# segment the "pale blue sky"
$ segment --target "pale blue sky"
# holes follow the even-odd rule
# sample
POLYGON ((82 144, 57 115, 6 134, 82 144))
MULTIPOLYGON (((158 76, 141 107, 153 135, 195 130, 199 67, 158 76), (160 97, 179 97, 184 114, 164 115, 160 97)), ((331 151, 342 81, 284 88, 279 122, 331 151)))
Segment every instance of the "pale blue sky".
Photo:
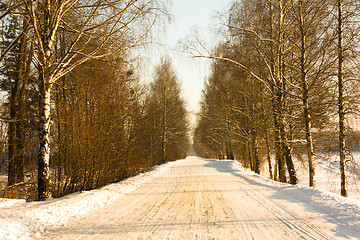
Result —
POLYGON ((188 104, 190 111, 195 112, 198 110, 198 104, 201 98, 201 92, 203 85, 205 79, 209 73, 211 60, 201 59, 203 60, 190 58, 187 54, 181 52, 177 47, 178 41, 183 39, 192 34, 194 28, 197 28, 200 33, 200 36, 207 42, 206 45, 210 47, 216 43, 214 32, 214 29, 220 21, 215 17, 219 11, 223 11, 228 8, 230 4, 233 0, 172 0, 170 6, 171 6, 170 11, 173 16, 173 20, 171 24, 167 26, 167 30, 165 36, 160 36, 160 42, 166 44, 166 46, 160 47, 158 54, 161 55, 166 54, 172 59, 173 65, 182 84, 184 91, 184 96, 188 104))

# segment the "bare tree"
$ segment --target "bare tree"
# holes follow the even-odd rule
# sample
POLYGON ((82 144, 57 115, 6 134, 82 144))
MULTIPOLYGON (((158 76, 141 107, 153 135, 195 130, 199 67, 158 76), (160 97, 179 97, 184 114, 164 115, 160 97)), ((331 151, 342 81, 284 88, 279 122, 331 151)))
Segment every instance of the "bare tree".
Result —
POLYGON ((189 145, 188 132, 189 125, 185 103, 181 95, 181 86, 178 80, 175 72, 172 67, 170 60, 164 58, 156 69, 153 83, 151 84, 151 88, 149 100, 153 108, 153 112, 156 116, 157 120, 155 118, 153 126, 154 130, 155 145, 159 144, 159 146, 155 147, 155 151, 159 157, 160 163, 176 160, 185 157, 189 145))
POLYGON ((316 102, 313 96, 315 91, 319 91, 320 86, 324 88, 325 78, 329 76, 328 71, 331 62, 330 56, 326 51, 329 47, 330 40, 329 37, 329 5, 321 1, 312 1, 303 0, 299 1, 295 1, 291 8, 290 12, 294 20, 293 27, 293 37, 289 37, 295 46, 292 52, 292 60, 288 63, 294 70, 294 77, 296 86, 294 91, 300 91, 301 99, 303 106, 303 120, 305 127, 305 132, 309 171, 309 187, 315 187, 315 174, 314 151, 312 131, 312 110, 310 106, 323 103, 321 102, 316 102))
POLYGON ((336 55, 337 65, 336 73, 337 77, 337 104, 338 108, 339 138, 340 171, 341 177, 341 196, 348 196, 347 190, 346 167, 347 160, 346 151, 346 131, 347 133, 346 118, 346 114, 358 114, 358 104, 349 99, 356 98, 357 89, 353 86, 358 84, 355 83, 358 79, 357 67, 359 63, 358 52, 358 44, 360 37, 360 29, 358 23, 360 15, 359 8, 359 2, 351 0, 337 0, 332 2, 334 7, 334 13, 335 19, 333 28, 336 36, 334 43, 336 55))

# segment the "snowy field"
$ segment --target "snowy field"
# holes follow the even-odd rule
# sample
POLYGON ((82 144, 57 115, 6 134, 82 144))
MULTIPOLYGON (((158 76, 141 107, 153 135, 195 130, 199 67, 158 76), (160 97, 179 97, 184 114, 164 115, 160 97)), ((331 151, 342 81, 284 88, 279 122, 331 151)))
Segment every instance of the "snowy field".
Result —
MULTIPOLYGON (((194 191, 183 191, 192 194, 191 200, 195 201, 194 207, 203 205, 196 198, 201 186, 205 188, 202 194, 203 199, 209 198, 208 192, 213 194, 208 201, 224 201, 221 196, 228 193, 232 197, 245 195, 256 201, 253 207, 262 206, 271 213, 263 217, 275 217, 295 232, 306 232, 312 236, 319 235, 320 237, 311 239, 360 239, 360 201, 353 198, 344 198, 338 195, 321 189, 335 190, 335 182, 330 184, 326 183, 331 179, 335 181, 336 169, 333 174, 325 169, 321 171, 322 163, 317 164, 317 185, 319 189, 308 188, 306 179, 299 174, 302 183, 296 187, 272 181, 242 168, 241 164, 235 161, 224 161, 204 160, 194 157, 188 157, 187 159, 161 165, 154 170, 125 180, 119 183, 110 185, 98 190, 72 194, 58 199, 52 199, 42 202, 33 202, 27 203, 23 200, 14 200, 0 199, 0 239, 36 239, 45 236, 54 229, 63 229, 69 227, 67 223, 73 223, 90 213, 107 206, 131 195, 139 189, 154 182, 165 182, 172 178, 175 172, 181 173, 193 178, 198 175, 203 177, 198 179, 217 177, 217 181, 212 180, 212 184, 220 184, 221 179, 228 178, 229 185, 214 185, 213 189, 209 192, 210 184, 197 182, 190 187, 198 189, 194 191), (324 220, 331 223, 331 227, 324 227, 326 237, 333 231, 336 238, 321 237, 320 229, 303 220, 301 208, 314 213, 316 217, 305 217, 319 225, 324 220), (238 195, 227 190, 219 192, 219 188, 233 189, 242 179, 242 188, 238 195), (287 214, 291 213, 291 218, 295 218, 295 222, 288 222, 287 218, 280 214, 283 209, 293 209, 284 211, 287 214), (188 166, 192 161, 199 164, 195 170, 188 166), (260 189, 254 193, 249 190, 260 189), (282 198, 274 199, 274 195, 282 198), (318 215, 322 216, 320 220, 318 215)), ((215 229, 221 229, 216 220, 220 216, 215 214, 215 209, 204 209, 203 213, 195 214, 191 217, 198 217, 204 220, 205 214, 216 225, 203 224, 207 230, 215 229), (214 216, 209 215, 209 211, 214 211, 214 216)), ((243 204, 248 204, 249 199, 242 203, 240 198, 227 201, 237 203, 236 207, 243 208, 243 204)), ((164 203, 169 201, 175 190, 170 189, 166 191, 170 195, 164 203)), ((258 224, 266 226, 272 225, 262 220, 258 224)), ((170 219, 166 222, 165 227, 173 226, 170 219)), ((183 177, 179 177, 176 181, 180 185, 183 177)), ((218 206, 220 210, 230 208, 225 206, 218 206)), ((173 214, 174 221, 177 221, 178 214, 173 214)), ((54 230, 55 236, 62 236, 54 230)), ((138 198, 139 194, 135 193, 133 197, 138 198)), ((160 208, 162 203, 154 204, 160 208)), ((220 236, 230 229, 225 229, 220 236)), ((173 236, 168 231, 166 236, 173 236)), ((203 225, 194 224, 199 228, 203 225)), ((169 214, 167 210, 162 215, 169 214)), ((183 188, 178 184, 177 189, 183 188)), ((264 210, 258 209, 261 214, 264 210)), ((224 239, 237 239, 229 237, 224 239)), ((235 217, 230 215, 225 218, 235 217)), ((180 225, 184 228, 188 225, 180 225)), ((219 223, 224 224, 225 220, 219 223)), ((271 233, 276 234, 276 230, 271 233)), ((199 239, 209 239, 204 237, 199 239)))

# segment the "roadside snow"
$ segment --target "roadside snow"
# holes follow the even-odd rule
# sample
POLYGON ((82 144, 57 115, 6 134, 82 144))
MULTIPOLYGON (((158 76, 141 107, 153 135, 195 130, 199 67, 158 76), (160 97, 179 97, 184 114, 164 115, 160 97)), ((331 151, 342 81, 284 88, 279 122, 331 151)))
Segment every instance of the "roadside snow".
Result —
MULTIPOLYGON (((255 182, 262 185, 266 185, 273 188, 276 188, 278 195, 285 199, 292 199, 292 201, 297 202, 304 205, 312 211, 323 214, 325 218, 331 221, 339 227, 345 228, 347 232, 351 231, 350 235, 352 234, 357 235, 360 231, 360 200, 343 197, 338 194, 321 189, 315 188, 311 188, 301 184, 297 185, 291 185, 274 181, 243 168, 239 162, 235 161, 231 165, 232 169, 241 172, 240 174, 249 176, 252 182, 255 182)), ((319 179, 325 179, 326 176, 320 175, 325 173, 325 171, 321 171, 317 172, 319 179)))
MULTIPOLYGON (((316 157, 315 166, 316 170, 315 179, 316 188, 319 189, 334 193, 339 196, 340 192, 340 185, 341 187, 340 177, 339 156, 335 155, 329 155, 331 156, 316 157)), ((347 177, 347 186, 348 194, 349 198, 353 199, 360 200, 359 182, 359 178, 357 166, 352 166, 349 164, 347 164, 347 169, 346 173, 347 177)), ((308 170, 307 166, 301 166, 300 162, 295 163, 300 185, 308 186, 309 178, 308 170)), ((360 157, 359 153, 353 153, 354 161, 360 164, 360 157)))
MULTIPOLYGON (((334 154, 318 153, 320 154, 315 156, 315 181, 316 189, 320 189, 325 191, 334 193, 339 196, 340 192, 340 185, 341 187, 340 177, 339 156, 334 154)), ((353 152, 352 155, 353 158, 351 162, 347 164, 347 169, 346 173, 347 177, 347 183, 348 197, 352 199, 360 200, 360 152, 353 152)), ((304 162, 300 161, 295 155, 294 158, 294 163, 300 186, 309 186, 309 177, 308 164, 306 161, 307 157, 303 155, 304 162)), ((269 178, 269 173, 268 166, 267 162, 263 166, 261 173, 265 177, 269 178)), ((273 169, 275 168, 273 159, 273 169)), ((271 157, 274 159, 275 155, 271 157)))
POLYGON ((54 228, 64 226, 69 220, 78 218, 87 213, 103 207, 126 194, 129 194, 143 184, 158 176, 168 170, 173 163, 171 162, 160 166, 156 166, 155 169, 149 172, 140 174, 136 176, 117 183, 106 186, 100 189, 79 193, 75 193, 56 199, 51 199, 41 202, 27 202, 23 200, 0 199, 0 240, 5 239, 7 240, 39 238, 46 228, 54 228))

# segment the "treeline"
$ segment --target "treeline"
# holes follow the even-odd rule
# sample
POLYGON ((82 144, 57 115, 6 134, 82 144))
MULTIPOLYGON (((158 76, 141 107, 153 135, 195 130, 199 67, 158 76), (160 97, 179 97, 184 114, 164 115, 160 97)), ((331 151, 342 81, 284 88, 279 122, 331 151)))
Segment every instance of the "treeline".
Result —
POLYGON ((181 87, 169 60, 165 59, 156 67, 153 82, 149 84, 142 84, 138 73, 139 69, 137 58, 141 59, 140 50, 151 41, 151 34, 155 27, 164 24, 167 20, 166 3, 160 0, 123 1, 117 0, 101 0, 87 1, 71 0, 49 1, 12 0, 2 1, 0 6, 1 34, 0 48, 1 52, 1 87, 5 100, 2 111, 2 164, 0 170, 8 175, 7 188, 2 191, 4 197, 19 197, 17 193, 22 186, 31 183, 37 200, 43 200, 50 196, 58 197, 73 192, 97 188, 147 170, 155 165, 178 159, 184 158, 189 144, 186 106, 181 94, 181 87))
POLYGON ((217 158, 239 159, 247 166, 259 174, 264 164, 268 164, 269 174, 273 179, 294 184, 298 183, 293 157, 296 153, 300 158, 304 152, 307 156, 307 164, 309 171, 309 186, 315 187, 315 151, 325 151, 331 138, 336 139, 337 145, 336 150, 340 157, 341 187, 341 195, 347 196, 346 183, 346 164, 352 160, 348 155, 348 147, 357 144, 347 144, 346 135, 357 130, 348 125, 346 119, 359 115, 359 66, 360 10, 358 1, 350 0, 242 0, 233 2, 230 9, 222 16, 224 41, 218 44, 211 54, 203 54, 201 48, 192 49, 194 55, 213 59, 212 72, 205 87, 194 138, 195 151, 202 156, 217 158), (271 159, 274 152, 276 159, 271 159))

